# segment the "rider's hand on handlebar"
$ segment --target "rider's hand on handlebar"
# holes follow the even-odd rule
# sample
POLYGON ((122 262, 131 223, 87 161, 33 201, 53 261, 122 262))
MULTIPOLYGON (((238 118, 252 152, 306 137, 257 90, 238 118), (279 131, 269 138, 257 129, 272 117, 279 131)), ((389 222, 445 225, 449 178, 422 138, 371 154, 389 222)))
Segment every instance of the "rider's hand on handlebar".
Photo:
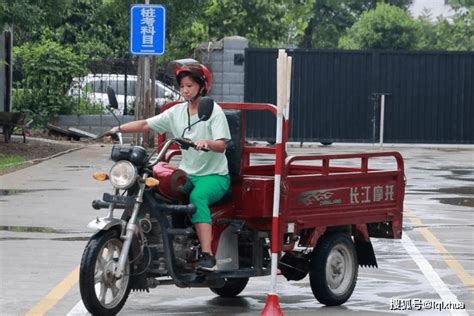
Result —
POLYGON ((117 126, 114 127, 110 129, 110 130, 106 132, 106 135, 109 136, 116 134, 119 132, 120 132, 120 128, 117 126))
POLYGON ((111 129, 103 134, 104 140, 104 142, 109 143, 110 143, 114 140, 118 140, 116 139, 118 138, 116 134, 120 131, 118 127, 117 126, 112 128, 111 129))
POLYGON ((195 146, 196 150, 210 151, 209 146, 209 145, 207 140, 200 140, 195 142, 196 148, 195 146))

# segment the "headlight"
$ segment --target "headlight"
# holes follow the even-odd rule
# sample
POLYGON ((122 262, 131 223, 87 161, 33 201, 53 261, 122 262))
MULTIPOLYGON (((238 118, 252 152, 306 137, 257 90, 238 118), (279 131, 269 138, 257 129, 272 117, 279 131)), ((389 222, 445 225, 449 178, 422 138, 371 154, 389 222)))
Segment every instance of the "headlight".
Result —
POLYGON ((137 170, 131 162, 127 161, 120 161, 113 165, 110 171, 110 180, 113 186, 118 189, 126 189, 130 187, 135 183, 137 175, 137 170))

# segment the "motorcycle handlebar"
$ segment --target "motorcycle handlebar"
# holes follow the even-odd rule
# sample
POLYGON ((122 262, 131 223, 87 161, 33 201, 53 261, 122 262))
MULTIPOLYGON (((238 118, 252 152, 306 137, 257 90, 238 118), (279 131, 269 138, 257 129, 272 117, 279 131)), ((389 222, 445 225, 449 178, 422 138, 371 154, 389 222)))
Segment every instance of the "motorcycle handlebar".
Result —
MULTIPOLYGON (((185 138, 172 138, 174 139, 169 139, 164 145, 163 147, 157 155, 155 159, 149 161, 148 168, 151 168, 159 162, 164 160, 166 153, 171 145, 174 143, 178 144, 181 148, 186 150, 190 147, 196 148, 196 144, 190 140, 185 138)), ((202 151, 208 152, 209 150, 205 148, 201 148, 202 151)))
MULTIPOLYGON (((104 209, 109 208, 110 204, 110 203, 100 200, 93 200, 92 203, 92 207, 97 210, 102 209, 104 209)), ((117 209, 123 209, 126 207, 123 205, 116 204, 115 207, 117 209)))
POLYGON ((110 207, 109 206, 109 203, 101 200, 93 200, 92 203, 92 207, 97 210, 110 207))
POLYGON ((195 206, 191 204, 185 205, 175 205, 161 204, 160 202, 159 206, 163 212, 169 213, 180 214, 190 214, 190 215, 194 214, 196 210, 195 206))
MULTIPOLYGON (((185 149, 185 150, 189 148, 189 147, 196 148, 196 144, 192 141, 188 139, 184 138, 176 138, 175 140, 181 147, 181 148, 185 149)), ((205 152, 207 152, 210 150, 206 148, 204 148, 199 149, 205 152)))

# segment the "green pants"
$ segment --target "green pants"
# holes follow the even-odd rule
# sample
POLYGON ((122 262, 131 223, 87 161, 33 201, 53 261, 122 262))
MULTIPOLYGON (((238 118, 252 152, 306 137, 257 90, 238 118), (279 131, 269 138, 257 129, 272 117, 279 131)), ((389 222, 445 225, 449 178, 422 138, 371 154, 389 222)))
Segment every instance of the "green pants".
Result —
POLYGON ((188 175, 188 182, 185 187, 185 189, 188 193, 192 189, 190 196, 190 203, 196 207, 196 211, 192 217, 192 223, 212 223, 209 205, 214 203, 221 199, 229 189, 230 185, 230 179, 229 175, 221 176, 223 175, 215 175, 197 176, 192 176, 188 175))

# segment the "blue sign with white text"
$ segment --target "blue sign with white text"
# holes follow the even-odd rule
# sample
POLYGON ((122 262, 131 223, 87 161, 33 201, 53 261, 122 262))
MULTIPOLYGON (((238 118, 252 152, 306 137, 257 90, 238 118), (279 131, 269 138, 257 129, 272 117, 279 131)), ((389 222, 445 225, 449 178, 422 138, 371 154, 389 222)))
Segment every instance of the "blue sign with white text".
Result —
POLYGON ((165 51, 165 21, 166 15, 165 8, 160 5, 148 5, 132 5, 130 13, 130 52, 135 55, 163 55, 165 51))

